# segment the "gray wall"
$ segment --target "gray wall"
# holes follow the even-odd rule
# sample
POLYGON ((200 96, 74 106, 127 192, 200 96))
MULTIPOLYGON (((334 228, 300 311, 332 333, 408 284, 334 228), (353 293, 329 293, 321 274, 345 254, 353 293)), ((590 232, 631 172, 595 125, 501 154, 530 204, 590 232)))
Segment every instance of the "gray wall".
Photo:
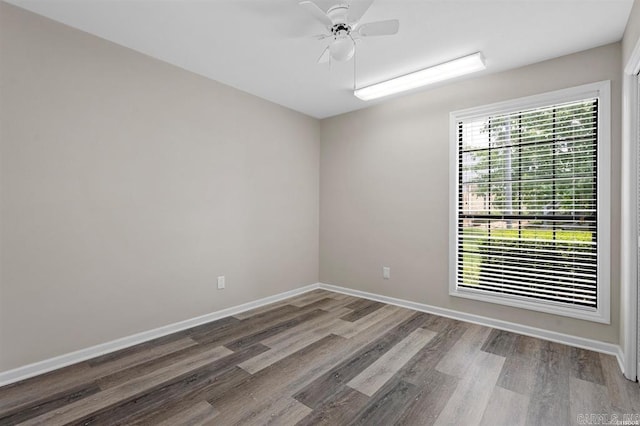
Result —
POLYGON ((292 289, 318 281, 318 241, 319 121, 0 2, 0 218, 0 371, 292 289), (227 290, 215 289, 216 275, 227 276, 227 290))
POLYGON ((618 343, 619 321, 620 163, 621 45, 617 43, 506 72, 471 79, 400 98, 363 110, 323 120, 321 124, 320 243, 320 278, 322 282, 409 300, 606 342, 618 343), (612 171, 611 272, 612 325, 606 325, 448 296, 449 195, 449 112, 457 110, 574 86, 601 80, 612 80, 612 171), (391 267, 391 280, 382 280, 382 265, 391 267))

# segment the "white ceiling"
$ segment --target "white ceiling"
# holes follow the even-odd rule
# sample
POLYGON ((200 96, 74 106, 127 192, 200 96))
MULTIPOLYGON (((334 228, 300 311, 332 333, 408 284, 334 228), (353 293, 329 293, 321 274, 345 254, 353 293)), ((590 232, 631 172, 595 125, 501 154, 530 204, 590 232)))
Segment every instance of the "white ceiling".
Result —
MULTIPOLYGON (((374 103, 361 101, 353 96, 353 62, 318 65, 316 61, 325 45, 309 36, 323 32, 323 27, 293 0, 8 0, 13 4, 103 38, 317 118, 322 118, 366 107, 374 103)), ((485 55, 488 73, 509 69, 614 42, 621 39, 634 0, 412 0, 376 0, 360 22, 366 22, 396 18, 400 20, 400 31, 396 36, 368 38, 357 43, 357 83, 359 87, 479 51, 485 55)))

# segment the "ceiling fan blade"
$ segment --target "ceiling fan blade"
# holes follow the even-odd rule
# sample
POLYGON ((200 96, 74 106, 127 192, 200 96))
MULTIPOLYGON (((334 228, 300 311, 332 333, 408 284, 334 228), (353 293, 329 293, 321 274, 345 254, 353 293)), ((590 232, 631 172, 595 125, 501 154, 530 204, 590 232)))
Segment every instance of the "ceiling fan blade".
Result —
POLYGON ((381 21, 375 22, 362 24, 357 30, 359 34, 363 37, 375 36, 392 35, 397 33, 399 29, 399 22, 396 18, 392 20, 381 21))
POLYGON ((324 25, 327 27, 332 27, 333 23, 323 10, 319 8, 314 2, 307 0, 299 2, 299 5, 303 7, 312 15, 317 19, 324 25))
POLYGON ((317 63, 322 64, 320 63, 325 63, 329 62, 330 58, 330 49, 328 45, 318 59, 317 63))
POLYGON ((373 2, 373 0, 352 0, 349 6, 348 17, 352 23, 360 20, 365 13, 369 8, 373 2))
POLYGON ((318 34, 310 37, 317 40, 322 40, 331 37, 331 35, 323 34, 318 34))

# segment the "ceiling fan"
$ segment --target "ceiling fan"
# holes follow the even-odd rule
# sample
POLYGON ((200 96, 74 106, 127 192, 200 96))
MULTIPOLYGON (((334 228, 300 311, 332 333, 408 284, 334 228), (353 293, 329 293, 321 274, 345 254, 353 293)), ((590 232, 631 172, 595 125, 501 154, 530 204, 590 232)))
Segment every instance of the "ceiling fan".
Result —
POLYGON ((395 19, 361 24, 358 22, 371 5, 374 0, 352 1, 341 1, 328 8, 325 13, 317 4, 309 0, 305 0, 298 3, 326 27, 329 33, 316 36, 318 40, 330 39, 329 43, 324 50, 319 58, 317 63, 324 63, 332 60, 343 62, 352 58, 355 52, 355 41, 361 38, 375 36, 393 35, 397 33, 399 28, 399 21, 395 19))

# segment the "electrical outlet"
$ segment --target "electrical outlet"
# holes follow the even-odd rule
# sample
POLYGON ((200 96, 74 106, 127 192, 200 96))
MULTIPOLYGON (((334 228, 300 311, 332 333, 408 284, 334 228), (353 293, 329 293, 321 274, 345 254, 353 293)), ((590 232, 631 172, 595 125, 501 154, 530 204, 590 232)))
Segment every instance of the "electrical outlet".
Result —
POLYGON ((383 267, 383 278, 386 279, 390 279, 390 267, 383 267))
POLYGON ((226 284, 225 281, 225 276, 218 276, 217 279, 217 288, 220 289, 225 289, 226 284))

